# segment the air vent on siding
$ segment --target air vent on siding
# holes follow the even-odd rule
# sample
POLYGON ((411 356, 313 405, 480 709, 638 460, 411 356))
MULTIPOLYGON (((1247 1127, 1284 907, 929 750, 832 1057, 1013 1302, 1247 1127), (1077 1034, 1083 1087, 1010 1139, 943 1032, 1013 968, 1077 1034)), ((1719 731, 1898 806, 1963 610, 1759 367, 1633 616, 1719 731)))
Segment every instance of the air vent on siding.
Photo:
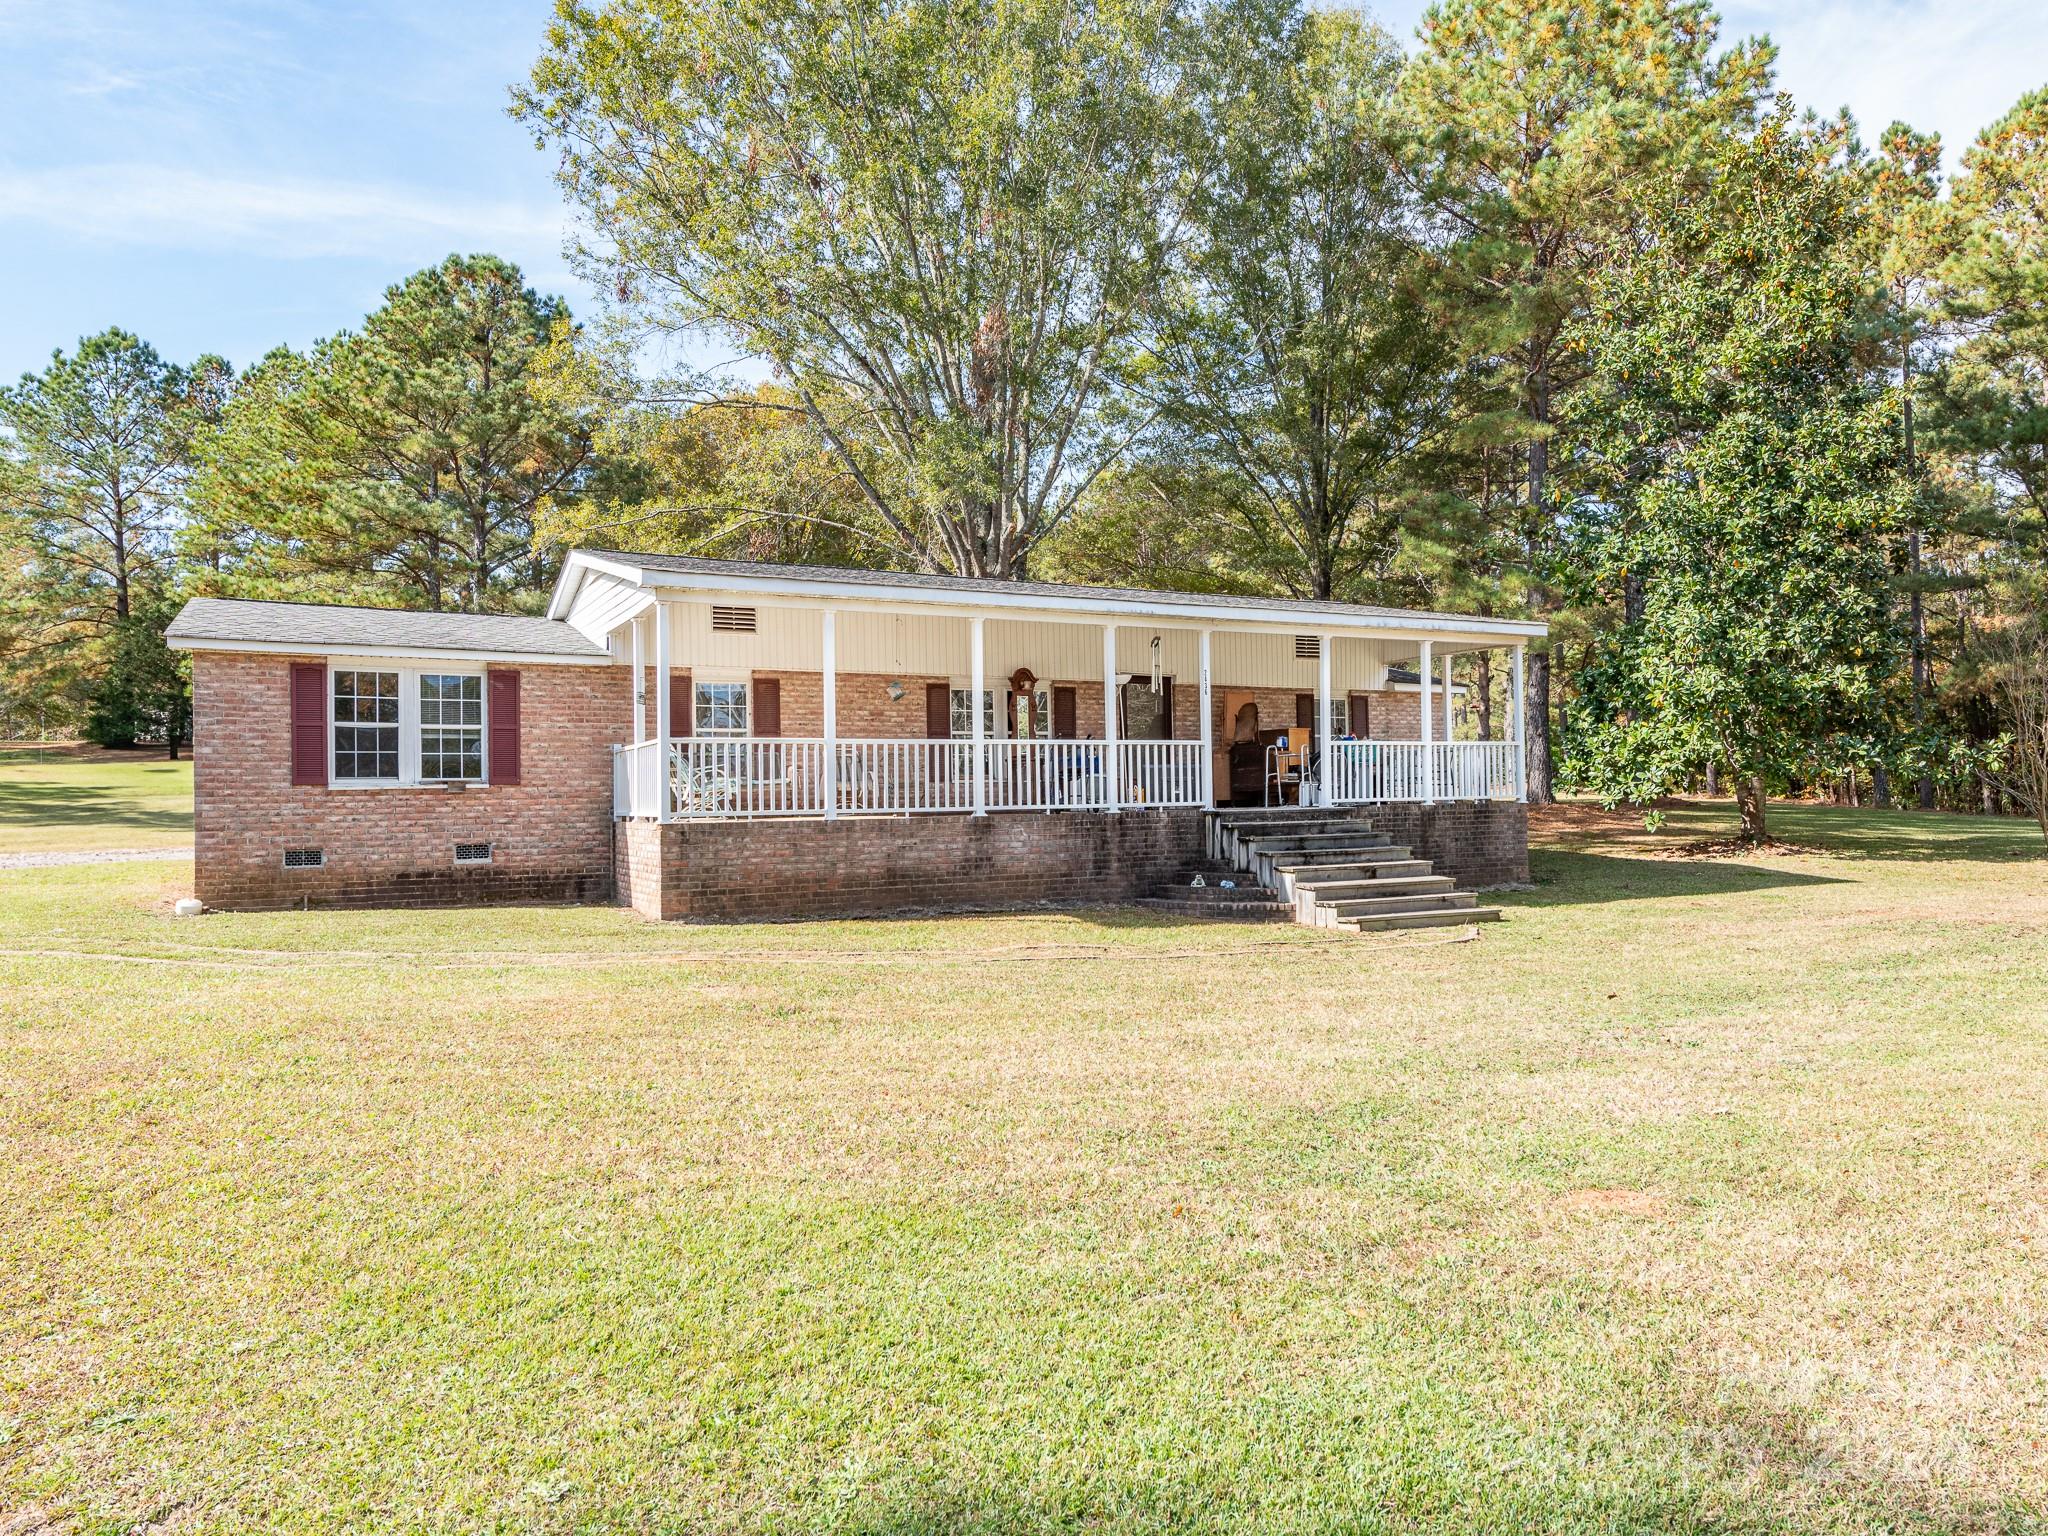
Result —
POLYGON ((283 868, 288 869, 310 869, 324 867, 324 850, 315 848, 284 849, 283 856, 283 868))
POLYGON ((469 865, 488 864, 492 862, 492 844, 488 842, 459 842, 454 845, 454 862, 459 865, 469 865))
POLYGON ((751 633, 756 632, 756 611, 754 607, 714 605, 712 609, 712 628, 714 632, 751 633))
POLYGON ((1294 654, 1299 659, 1320 659, 1320 636, 1297 634, 1294 638, 1294 654))

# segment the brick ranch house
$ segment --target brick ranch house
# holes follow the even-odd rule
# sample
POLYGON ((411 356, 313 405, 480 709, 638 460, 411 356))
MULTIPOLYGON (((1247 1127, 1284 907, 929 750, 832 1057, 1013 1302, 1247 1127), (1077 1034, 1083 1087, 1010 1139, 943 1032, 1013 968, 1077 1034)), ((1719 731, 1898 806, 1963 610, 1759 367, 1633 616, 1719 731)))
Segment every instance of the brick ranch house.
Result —
POLYGON ((1526 879, 1522 658, 1540 623, 1342 604, 1070 586, 575 550, 542 617, 484 616, 200 598, 185 605, 168 638, 192 655, 198 897, 219 909, 528 901, 624 902, 648 917, 777 917, 1059 901, 1121 903, 1200 869, 1237 871, 1244 900, 1326 920, 1361 893, 1311 891, 1319 861, 1395 914, 1457 905, 1449 888, 1526 879), (1510 654, 1509 739, 1452 740, 1451 658, 1486 647, 1510 654))

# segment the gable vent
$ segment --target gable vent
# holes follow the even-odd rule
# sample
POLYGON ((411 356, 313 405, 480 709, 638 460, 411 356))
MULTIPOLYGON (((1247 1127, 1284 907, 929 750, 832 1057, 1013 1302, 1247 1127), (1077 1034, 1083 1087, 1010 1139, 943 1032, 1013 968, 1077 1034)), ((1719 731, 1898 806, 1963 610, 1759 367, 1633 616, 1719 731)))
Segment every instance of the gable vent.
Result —
POLYGON ((285 869, 312 869, 324 867, 324 850, 315 848, 284 849, 282 862, 285 869))
POLYGON ((1320 659, 1320 636, 1297 634, 1294 638, 1294 653, 1297 659, 1320 659))
POLYGON ((754 607, 714 605, 712 609, 712 628, 714 632, 751 633, 756 632, 756 611, 754 607))

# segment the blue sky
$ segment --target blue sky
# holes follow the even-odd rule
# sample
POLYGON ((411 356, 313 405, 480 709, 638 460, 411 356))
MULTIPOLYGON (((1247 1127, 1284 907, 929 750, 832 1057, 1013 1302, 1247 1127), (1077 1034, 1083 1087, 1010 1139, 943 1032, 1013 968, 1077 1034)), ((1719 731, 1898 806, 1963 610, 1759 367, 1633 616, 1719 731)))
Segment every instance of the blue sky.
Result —
MULTIPOLYGON (((533 284, 589 307, 560 253, 568 225, 544 155, 505 113, 507 90, 530 66, 552 6, 545 0, 0 0, 0 46, 13 92, 0 121, 0 380, 43 365, 51 350, 112 323, 137 331, 177 360, 217 350, 242 367, 279 342, 300 345, 358 322, 392 281, 455 250, 491 250, 521 263, 533 284)), ((2048 5, 2041 0, 1731 0, 1723 6, 1727 37, 1767 31, 1781 44, 1781 80, 1804 105, 1853 108, 1870 136, 1895 116, 1941 131, 1955 150, 2028 89, 2048 82, 2048 5)), ((1385 0, 1376 13, 1400 34, 1411 34, 1424 0, 1385 0)))

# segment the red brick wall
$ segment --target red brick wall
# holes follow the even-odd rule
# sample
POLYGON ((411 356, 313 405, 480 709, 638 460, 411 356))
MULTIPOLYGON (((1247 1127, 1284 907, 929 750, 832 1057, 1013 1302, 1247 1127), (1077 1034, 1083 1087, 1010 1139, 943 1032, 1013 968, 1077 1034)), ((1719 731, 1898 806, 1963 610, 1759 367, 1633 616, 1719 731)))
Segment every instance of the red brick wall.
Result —
POLYGON ((1360 809, 1373 828, 1389 833, 1394 843, 1409 846, 1418 857, 1431 859, 1439 873, 1452 876, 1461 887, 1476 888, 1529 882, 1527 808, 1523 803, 1508 801, 1446 803, 1428 807, 1417 803, 1375 804, 1360 809))
POLYGON ((521 666, 522 784, 463 789, 334 789, 291 785, 288 657, 200 652, 193 656, 196 876, 199 899, 222 908, 606 900, 612 893, 611 744, 627 739, 630 702, 628 669, 608 666, 521 666), (491 865, 457 868, 452 861, 456 841, 488 841, 494 846, 491 865), (323 848, 325 868, 284 870, 285 848, 323 848))
POLYGON ((920 909, 953 910, 1041 904, 1107 904, 1138 896, 1202 856, 1201 812, 1193 808, 1107 813, 1003 813, 981 818, 947 815, 709 822, 690 824, 619 823, 620 868, 634 871, 620 893, 650 918, 739 919, 845 916, 920 909), (660 881, 645 877, 653 843, 659 843, 660 881))

